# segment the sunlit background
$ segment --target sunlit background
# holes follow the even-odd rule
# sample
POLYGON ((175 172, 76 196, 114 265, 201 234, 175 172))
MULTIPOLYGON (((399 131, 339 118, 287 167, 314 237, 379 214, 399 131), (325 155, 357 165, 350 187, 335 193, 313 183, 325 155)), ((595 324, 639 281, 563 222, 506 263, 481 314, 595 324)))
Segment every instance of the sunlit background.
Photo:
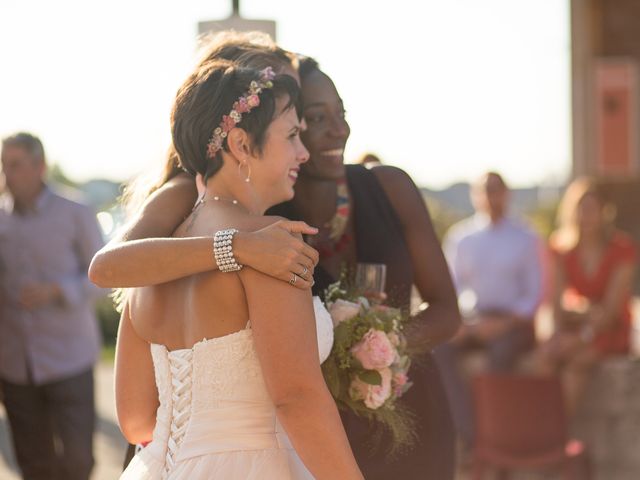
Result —
MULTIPOLYGON (((570 46, 568 0, 505 0, 341 1, 245 0, 240 3, 243 17, 276 20, 278 42, 285 48, 315 57, 335 82, 345 102, 352 131, 346 155, 351 161, 366 150, 379 154, 385 162, 405 168, 420 185, 440 189, 454 182, 471 180, 488 168, 500 170, 514 186, 564 183, 570 170, 570 46)), ((224 19, 231 13, 231 1, 219 0, 152 1, 148 0, 74 1, 3 0, 0 4, 0 48, 2 64, 0 79, 0 136, 24 129, 42 137, 51 162, 60 166, 69 177, 80 182, 97 177, 120 181, 161 164, 169 141, 169 112, 175 91, 193 64, 198 21, 224 19)))
MULTIPOLYGON (((383 162, 405 169, 421 188, 440 238, 453 223, 472 213, 468 183, 489 169, 499 171, 513 188, 512 207, 545 239, 555 227, 555 212, 565 184, 579 174, 596 175, 618 209, 616 225, 640 242, 640 168, 638 119, 640 115, 640 0, 240 0, 240 13, 244 18, 276 21, 278 42, 283 48, 315 57, 334 80, 346 106, 351 133, 345 157, 351 162, 367 151, 377 154, 383 162)), ((78 189, 96 213, 106 239, 124 222, 117 198, 121 184, 139 175, 161 169, 170 140, 169 114, 176 90, 195 62, 198 22, 224 20, 232 13, 232 0, 110 0, 0 0, 0 137, 25 129, 43 139, 54 181, 78 189)), ((606 361, 592 387, 591 407, 578 426, 588 439, 598 480, 629 480, 639 478, 640 364, 636 357, 621 357, 606 361)), ((96 374, 97 425, 95 479, 118 478, 125 444, 114 418, 112 365, 118 317, 109 298, 97 305, 105 346, 96 374)), ((0 478, 18 479, 10 445, 6 417, 0 409, 0 478)), ((636 324, 632 351, 640 355, 640 282, 637 278, 634 291, 636 324)), ((514 476, 516 480, 553 477, 514 476)))

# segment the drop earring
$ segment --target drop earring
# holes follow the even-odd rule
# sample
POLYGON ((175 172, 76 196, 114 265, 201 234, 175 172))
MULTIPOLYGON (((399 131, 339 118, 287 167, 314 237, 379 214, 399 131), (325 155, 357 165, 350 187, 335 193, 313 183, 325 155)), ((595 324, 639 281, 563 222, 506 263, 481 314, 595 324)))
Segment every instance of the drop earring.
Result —
POLYGON ((238 172, 240 176, 241 172, 241 168, 244 166, 242 165, 246 165, 248 169, 248 173, 244 180, 247 184, 248 183, 250 182, 251 172, 251 167, 245 161, 245 164, 243 164, 239 163, 238 168, 238 172))

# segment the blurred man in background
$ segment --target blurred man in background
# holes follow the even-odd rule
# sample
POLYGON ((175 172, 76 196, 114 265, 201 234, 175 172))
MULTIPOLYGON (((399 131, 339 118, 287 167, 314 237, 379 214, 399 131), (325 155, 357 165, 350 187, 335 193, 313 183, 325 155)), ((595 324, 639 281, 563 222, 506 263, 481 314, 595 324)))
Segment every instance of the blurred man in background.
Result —
POLYGON ((38 138, 27 133, 19 133, 3 140, 1 158, 7 193, 3 199, 0 221, 0 282, 2 301, 0 316, 0 378, 16 456, 24 479, 88 479, 93 465, 92 440, 95 421, 93 371, 99 350, 99 333, 94 311, 94 300, 101 292, 88 281, 87 268, 94 254, 102 245, 102 238, 94 215, 88 208, 56 194, 45 183, 46 164, 43 146, 38 138))
POLYGON ((456 338, 436 351, 458 431, 467 445, 471 445, 473 440, 473 425, 471 397, 459 369, 460 360, 469 350, 480 350, 486 354, 489 371, 506 372, 512 370, 521 356, 533 348, 535 341, 533 320, 542 297, 542 248, 539 239, 529 228, 508 216, 510 192, 502 177, 493 171, 481 177, 471 188, 471 198, 476 214, 451 227, 444 241, 444 249, 459 296, 461 310, 465 321, 456 338))

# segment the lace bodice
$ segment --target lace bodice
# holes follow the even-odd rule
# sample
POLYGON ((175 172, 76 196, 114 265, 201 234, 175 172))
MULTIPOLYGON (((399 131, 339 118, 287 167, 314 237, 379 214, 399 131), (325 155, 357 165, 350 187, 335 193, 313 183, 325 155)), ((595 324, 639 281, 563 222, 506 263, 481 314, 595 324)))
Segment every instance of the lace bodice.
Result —
MULTIPOLYGON (((160 403, 157 413, 152 443, 145 449, 164 462, 165 476, 169 475, 176 464, 185 459, 204 454, 228 451, 274 448, 290 448, 288 440, 277 423, 274 408, 266 388, 253 342, 251 328, 222 337, 200 341, 191 348, 169 351, 162 345, 152 344, 151 348, 160 403)), ((319 352, 321 362, 328 358, 333 342, 333 329, 330 317, 319 298, 315 297, 314 304, 319 352)))

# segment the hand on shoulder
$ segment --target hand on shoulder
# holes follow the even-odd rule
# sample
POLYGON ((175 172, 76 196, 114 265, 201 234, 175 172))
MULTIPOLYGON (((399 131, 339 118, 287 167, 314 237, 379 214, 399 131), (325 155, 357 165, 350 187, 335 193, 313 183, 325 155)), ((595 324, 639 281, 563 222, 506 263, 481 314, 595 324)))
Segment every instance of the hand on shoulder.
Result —
POLYGON ((302 222, 293 222, 277 216, 256 217, 255 223, 249 232, 239 232, 237 239, 237 244, 234 248, 238 261, 274 278, 292 284, 300 289, 308 289, 312 287, 314 270, 319 260, 319 253, 303 241, 302 234, 315 234, 318 230, 302 222))

